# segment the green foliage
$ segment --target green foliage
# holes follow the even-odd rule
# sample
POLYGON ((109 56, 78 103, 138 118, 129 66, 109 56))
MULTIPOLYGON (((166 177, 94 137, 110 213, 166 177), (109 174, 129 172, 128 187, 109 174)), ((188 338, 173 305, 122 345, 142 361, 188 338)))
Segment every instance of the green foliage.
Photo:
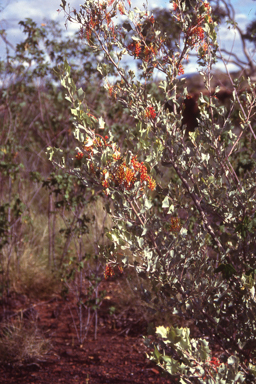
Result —
POLYGON ((243 372, 238 372, 239 361, 236 357, 231 355, 225 363, 221 363, 219 359, 211 356, 211 352, 209 346, 209 342, 204 339, 199 339, 191 338, 189 328, 167 327, 157 327, 156 332, 159 339, 158 343, 151 343, 149 339, 145 339, 145 344, 154 351, 150 354, 149 359, 154 362, 165 371, 169 373, 173 377, 179 378, 179 383, 204 383, 211 384, 216 382, 223 383, 241 383, 245 382, 245 376, 243 372))

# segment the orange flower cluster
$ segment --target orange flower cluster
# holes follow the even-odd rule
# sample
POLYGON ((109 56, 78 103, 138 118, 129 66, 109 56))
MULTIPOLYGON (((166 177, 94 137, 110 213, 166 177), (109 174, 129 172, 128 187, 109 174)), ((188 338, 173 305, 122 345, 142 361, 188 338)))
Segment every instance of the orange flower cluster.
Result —
POLYGON ((149 118, 155 119, 156 115, 156 113, 153 107, 151 106, 149 106, 146 110, 145 114, 146 118, 150 119, 149 118))
POLYGON ((134 42, 130 43, 127 47, 128 51, 130 51, 136 56, 134 57, 138 57, 141 52, 141 43, 139 42, 134 42))
POLYGON ((103 180, 102 185, 104 188, 108 188, 109 186, 108 180, 103 180))
POLYGON ((135 173, 133 170, 126 166, 126 165, 125 161, 122 165, 120 165, 115 176, 115 179, 118 185, 123 185, 125 189, 129 190, 134 184, 136 180, 135 173))
POLYGON ((104 275, 104 277, 106 280, 116 275, 122 275, 123 273, 123 268, 118 265, 118 266, 114 268, 108 264, 107 264, 105 268, 104 275))
POLYGON ((178 76, 182 75, 183 73, 184 75, 184 69, 182 65, 183 64, 179 64, 178 72, 178 76))
POLYGON ((202 27, 199 25, 203 22, 201 21, 199 21, 197 25, 198 26, 193 26, 188 29, 187 36, 190 38, 189 41, 190 46, 194 46, 197 44, 198 40, 199 39, 203 44, 204 40, 204 31, 202 27))
POLYGON ((197 19, 196 24, 197 25, 190 27, 187 33, 188 37, 190 37, 190 45, 196 45, 198 39, 200 40, 199 44, 200 46, 203 50, 205 52, 207 51, 208 47, 205 41, 205 34, 202 26, 204 22, 212 23, 212 19, 210 15, 210 13, 211 9, 209 4, 207 3, 203 3, 203 5, 207 14, 206 16, 201 16, 197 19))
POLYGON ((147 62, 152 58, 152 56, 156 55, 157 51, 156 45, 155 47, 153 44, 148 45, 150 46, 146 46, 143 52, 143 59, 146 63, 147 62))
POLYGON ((202 46, 204 52, 206 52, 208 48, 208 46, 205 42, 202 46))
POLYGON ((115 273, 114 272, 113 268, 109 265, 107 264, 105 268, 104 274, 104 278, 107 279, 113 276, 114 276, 115 273))
POLYGON ((109 83, 107 85, 107 89, 109 96, 114 98, 115 100, 117 95, 116 87, 113 85, 109 83))
POLYGON ((210 23, 212 23, 212 19, 210 15, 211 8, 210 7, 209 3, 204 3, 204 7, 205 7, 207 14, 207 16, 208 20, 206 20, 210 23))
POLYGON ((173 10, 176 11, 178 7, 177 3, 174 1, 173 4, 173 10))
POLYGON ((89 41, 91 37, 92 31, 98 23, 99 23, 97 19, 95 19, 92 15, 88 24, 87 23, 86 32, 86 38, 88 42, 89 42, 89 41))
POLYGON ((141 39, 140 41, 133 41, 125 48, 136 57, 138 57, 146 62, 148 62, 152 57, 156 55, 161 48, 164 39, 156 37, 153 25, 155 23, 155 19, 153 15, 149 16, 146 12, 143 22, 147 25, 152 24, 150 31, 150 35, 149 39, 145 39, 145 37, 142 32, 142 23, 137 24, 136 28, 141 39))
POLYGON ((81 160, 84 156, 85 155, 81 152, 78 152, 76 156, 74 157, 78 160, 81 160))
POLYGON ((201 41, 204 40, 204 32, 202 27, 196 27, 193 31, 193 35, 196 35, 201 41))
POLYGON ((134 156, 131 161, 133 167, 136 172, 139 172, 141 181, 146 181, 148 185, 149 189, 154 190, 156 185, 156 183, 147 173, 147 168, 142 161, 140 164, 137 160, 137 156, 134 156))
POLYGON ((138 57, 141 51, 141 43, 140 42, 136 42, 135 44, 135 48, 134 53, 136 57, 138 57))
MULTIPOLYGON (((201 55, 204 56, 204 53, 207 51, 208 47, 205 41, 205 34, 203 28, 203 24, 206 23, 212 23, 212 19, 210 14, 211 10, 209 3, 205 2, 202 0, 202 4, 203 8, 199 8, 203 9, 204 15, 198 17, 194 25, 190 27, 186 33, 187 33, 188 40, 188 44, 193 47, 197 45, 199 43, 200 48, 201 52, 201 55)), ((173 9, 175 13, 176 11, 176 16, 175 16, 178 21, 180 21, 180 16, 181 18, 179 7, 177 0, 173 2, 173 9)))
MULTIPOLYGON (((111 181, 113 181, 116 186, 120 186, 127 190, 129 190, 133 187, 135 182, 139 180, 143 183, 145 181, 149 189, 154 190, 157 183, 149 176, 147 172, 147 168, 143 162, 138 162, 135 155, 131 160, 131 166, 128 166, 125 161, 120 165, 118 165, 117 169, 106 177, 107 169, 104 169, 102 172, 103 177, 102 184, 104 188, 109 188, 111 181)), ((120 160, 120 154, 117 150, 113 157, 115 161, 120 160)), ((140 188, 142 189, 145 187, 143 186, 140 188)))
POLYGON ((121 158, 121 153, 117 150, 115 150, 114 154, 112 156, 114 161, 120 160, 121 158))
POLYGON ((108 27, 111 21, 111 15, 109 11, 108 14, 107 12, 105 17, 106 19, 107 25, 108 27))
POLYGON ((145 44, 138 41, 139 42, 134 42, 130 43, 127 47, 127 50, 134 54, 135 57, 139 57, 145 61, 146 62, 148 62, 152 57, 152 56, 156 55, 158 49, 156 45, 150 44, 145 46, 145 44))
POLYGON ((217 369, 221 364, 221 363, 218 358, 214 357, 211 357, 213 358, 209 361, 207 361, 217 373, 218 370, 217 369))
POLYGON ((112 96, 114 87, 113 86, 109 86, 108 91, 110 98, 112 96))
POLYGON ((178 1, 176 0, 177 1, 173 1, 173 10, 176 14, 175 17, 179 22, 181 18, 181 16, 179 8, 178 1))
MULTIPOLYGON (((131 189, 136 181, 145 182, 149 189, 154 190, 157 183, 149 176, 147 172, 147 168, 143 162, 138 162, 136 156, 132 157, 130 166, 128 166, 124 160, 120 165, 121 155, 119 150, 115 147, 113 147, 114 152, 112 156, 112 160, 108 160, 107 167, 103 169, 98 167, 95 170, 95 165, 93 164, 92 159, 93 147, 99 148, 110 145, 105 141, 108 140, 108 136, 103 137, 98 135, 90 146, 84 146, 85 153, 87 155, 87 159, 91 160, 89 166, 90 171, 94 174, 97 170, 101 175, 101 183, 104 188, 109 188, 111 183, 114 183, 115 186, 120 186, 127 190, 131 189)), ((80 152, 76 156, 76 160, 81 160, 85 154, 80 152)), ((152 108, 151 112, 151 116, 155 117, 155 112, 152 108)), ((142 184, 141 189, 145 188, 142 184)), ((87 140, 84 144, 88 143, 88 138, 87 140)))
POLYGON ((153 14, 149 19, 149 20, 153 25, 155 21, 153 14))
POLYGON ((118 9, 121 15, 125 15, 125 11, 124 7, 122 3, 119 3, 118 5, 118 9))
POLYGON ((174 233, 175 232, 180 232, 181 226, 180 219, 176 217, 173 217, 171 218, 170 231, 174 233))

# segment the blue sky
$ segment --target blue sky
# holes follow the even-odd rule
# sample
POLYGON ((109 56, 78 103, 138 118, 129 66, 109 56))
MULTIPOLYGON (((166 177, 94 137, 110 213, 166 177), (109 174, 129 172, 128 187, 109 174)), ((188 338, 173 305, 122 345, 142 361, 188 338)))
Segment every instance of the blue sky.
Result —
MULTIPOLYGON (((56 10, 60 8, 60 0, 2 0, 1 4, 0 23, 0 28, 6 29, 8 38, 13 45, 19 42, 23 39, 22 30, 18 23, 21 20, 25 20, 26 17, 32 18, 35 21, 40 25, 46 17, 58 21, 62 24, 64 30, 64 17, 63 12, 59 14, 56 10)), ((236 20, 241 28, 245 30, 246 25, 254 18, 256 18, 256 0, 230 0, 236 12, 236 20)), ((225 26, 221 26, 219 33, 219 37, 221 46, 229 51, 233 46, 233 50, 239 57, 243 57, 240 40, 237 34, 234 34, 234 30, 228 30, 225 26)), ((148 0, 149 7, 170 7, 169 0, 152 1, 148 0)), ((190 64, 186 68, 186 73, 191 73, 196 71, 195 61, 191 60, 190 64)), ((80 0, 70 0, 70 5, 75 8, 78 8, 82 1, 80 0)), ((3 41, 0 38, 0 57, 3 58, 5 53, 3 41)), ((145 1, 141 0, 132 0, 132 6, 136 6, 141 7, 145 1)), ((68 33, 73 33, 77 27, 73 24, 69 24, 68 33)), ((230 71, 239 69, 232 64, 229 67, 230 71)), ((253 60, 256 60, 255 55, 253 60)))

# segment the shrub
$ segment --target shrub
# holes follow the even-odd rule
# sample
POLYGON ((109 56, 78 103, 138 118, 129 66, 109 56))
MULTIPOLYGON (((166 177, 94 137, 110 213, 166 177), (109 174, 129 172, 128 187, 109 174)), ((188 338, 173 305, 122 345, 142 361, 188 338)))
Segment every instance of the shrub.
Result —
MULTIPOLYGON (((67 14, 67 20, 79 23, 81 39, 104 58, 103 63, 98 63, 98 70, 105 79, 105 86, 113 103, 119 102, 136 121, 125 134, 132 144, 128 149, 113 133, 102 117, 95 117, 83 103, 85 91, 77 88, 70 74, 70 67, 66 61, 59 71, 62 85, 67 89, 66 98, 71 104, 77 146, 74 154, 59 148, 47 148, 49 159, 65 171, 78 177, 90 191, 101 193, 110 199, 107 208, 116 224, 108 234, 118 249, 133 251, 134 266, 140 275, 152 282, 152 289, 158 294, 153 303, 164 302, 164 309, 186 320, 192 319, 198 334, 196 339, 190 337, 188 328, 171 327, 156 330, 161 341, 155 345, 152 357, 169 374, 176 375, 181 383, 255 381, 255 352, 253 347, 256 334, 255 277, 255 162, 253 154, 245 178, 235 172, 235 165, 239 156, 245 159, 248 152, 255 153, 255 86, 248 77, 244 96, 239 95, 239 80, 234 81, 228 73, 233 92, 229 110, 217 100, 218 87, 212 88, 212 65, 216 62, 217 42, 216 23, 212 18, 210 5, 200 0, 193 1, 193 7, 188 1, 176 0, 169 21, 179 26, 180 40, 172 50, 165 45, 165 32, 157 30, 153 15, 147 10, 132 9, 129 0, 127 9, 123 1, 95 1, 87 0, 80 9, 67 14), (180 75, 184 73, 183 63, 195 47, 198 53, 198 62, 207 91, 199 96, 197 126, 193 132, 188 132, 182 116, 182 104, 190 96, 180 75), (157 98, 148 92, 148 85, 155 71, 160 71, 164 79, 157 84, 162 97, 157 98), (140 64, 140 81, 133 70, 126 71, 122 66, 122 59, 127 54, 140 64), (128 17, 122 26, 114 24, 114 18, 117 14, 128 17), (176 92, 180 83, 184 84, 181 93, 176 92), (116 79, 107 77, 115 71, 116 79)), ((62 8, 66 12, 66 1, 62 0, 62 8)), ((130 262, 124 257, 124 266, 130 262)), ((114 263, 115 252, 111 252, 114 263)))
POLYGON ((12 323, 6 324, 2 323, 0 332, 0 359, 2 363, 8 363, 14 365, 21 365, 25 363, 35 363, 43 359, 45 354, 49 351, 50 347, 50 343, 45 339, 39 331, 35 323, 25 324, 25 321, 21 320, 17 320, 12 323))

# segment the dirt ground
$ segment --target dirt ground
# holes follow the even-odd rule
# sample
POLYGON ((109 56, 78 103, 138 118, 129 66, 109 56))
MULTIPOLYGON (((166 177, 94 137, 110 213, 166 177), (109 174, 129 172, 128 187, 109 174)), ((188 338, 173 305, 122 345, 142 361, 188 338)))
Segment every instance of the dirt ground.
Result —
POLYGON ((115 304, 111 295, 115 290, 115 282, 108 282, 105 288, 108 292, 99 310, 98 333, 97 340, 94 340, 94 327, 92 323, 87 337, 82 346, 78 345, 72 314, 75 318, 76 308, 76 300, 69 295, 65 300, 60 296, 55 296, 49 300, 41 301, 29 300, 23 296, 14 296, 6 303, 0 309, 3 319, 3 310, 13 318, 22 310, 24 321, 34 321, 39 329, 52 345, 49 352, 41 358, 31 363, 21 364, 17 366, 9 363, 0 366, 0 384, 12 384, 10 383, 31 384, 61 383, 68 384, 116 384, 135 383, 146 384, 153 383, 165 384, 173 382, 161 376, 160 369, 146 359, 146 349, 144 345, 142 335, 146 335, 147 324, 143 318, 138 317, 131 307, 124 310, 116 316, 111 315, 109 308, 115 304), (31 309, 26 311, 27 307, 31 309))

